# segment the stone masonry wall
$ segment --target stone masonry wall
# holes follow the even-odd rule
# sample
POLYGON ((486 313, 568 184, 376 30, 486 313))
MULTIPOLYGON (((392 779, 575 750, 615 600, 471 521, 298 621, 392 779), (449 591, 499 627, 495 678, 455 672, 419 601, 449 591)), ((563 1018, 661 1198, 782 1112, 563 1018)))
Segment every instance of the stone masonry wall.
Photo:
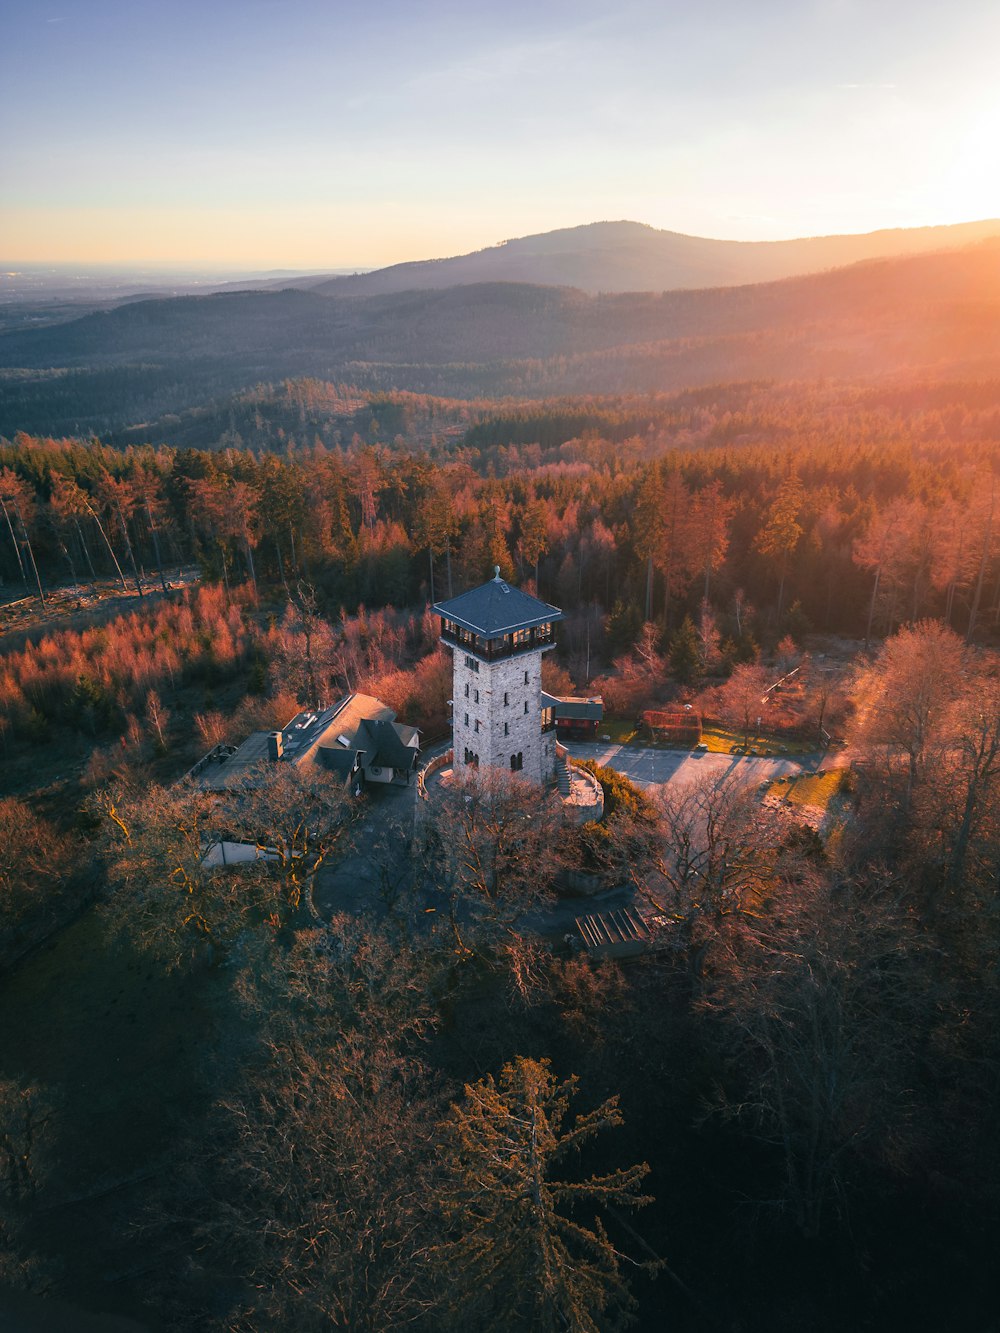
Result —
POLYGON ((467 665, 467 656, 459 647, 453 647, 453 746, 456 772, 462 770, 467 751, 476 754, 481 768, 494 767, 511 772, 511 757, 520 754, 522 775, 537 783, 549 782, 554 774, 555 754, 554 735, 541 733, 541 649, 490 663, 474 658, 478 671, 467 665))

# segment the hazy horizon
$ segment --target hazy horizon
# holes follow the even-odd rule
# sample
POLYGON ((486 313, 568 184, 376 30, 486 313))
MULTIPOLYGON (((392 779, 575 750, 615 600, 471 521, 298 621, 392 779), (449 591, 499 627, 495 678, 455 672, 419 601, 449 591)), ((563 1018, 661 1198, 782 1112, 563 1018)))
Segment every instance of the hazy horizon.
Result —
POLYGON ((515 0, 501 10, 439 0, 414 5, 293 0, 289 3, 134 5, 122 0, 70 0, 50 11, 16 0, 8 8, 0 67, 7 94, 1 160, 0 252, 17 262, 327 271, 454 255, 597 218, 632 218, 687 235, 736 240, 786 239, 948 223, 1000 215, 1000 111, 993 57, 1000 44, 1000 10, 976 0, 960 0, 945 13, 936 5, 888 0, 875 12, 858 0, 774 1, 751 8, 723 0, 694 14, 635 0, 611 14, 594 0, 557 0, 544 8, 515 0))
MULTIPOLYGON (((203 258, 183 259, 136 259, 129 261, 74 259, 56 260, 42 258, 29 260, 0 256, 0 281, 22 275, 51 273, 66 276, 86 276, 91 273, 103 277, 118 276, 199 280, 228 279, 260 279, 317 275, 337 275, 360 274, 395 264, 450 259, 459 255, 415 253, 387 264, 338 262, 294 267, 268 262, 237 264, 230 261, 203 258)), ((763 245, 785 241, 829 239, 833 236, 863 236, 885 231, 905 231, 1000 222, 1000 216, 959 218, 949 222, 932 221, 916 222, 909 226, 795 236, 758 237, 749 239, 729 236, 700 236, 695 239, 754 245, 763 245)), ((467 253, 499 248, 511 240, 548 233, 525 233, 473 246, 467 253)), ((602 218, 551 230, 572 230, 611 221, 602 218)), ((653 228, 664 233, 691 236, 672 228, 653 228)), ((617 219, 641 226, 652 226, 637 219, 617 219)))

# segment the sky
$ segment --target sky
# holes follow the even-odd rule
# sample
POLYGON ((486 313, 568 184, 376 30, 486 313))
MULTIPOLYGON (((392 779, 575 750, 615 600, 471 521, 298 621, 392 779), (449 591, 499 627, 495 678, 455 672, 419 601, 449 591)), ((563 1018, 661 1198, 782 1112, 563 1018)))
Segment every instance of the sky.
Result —
POLYGON ((368 267, 474 250, 512 237, 600 220, 628 219, 691 234, 753 241, 1000 217, 1000 2, 979 0, 686 0, 242 0, 4 0, 0 30, 0 259, 5 263, 169 264, 237 269, 368 267))

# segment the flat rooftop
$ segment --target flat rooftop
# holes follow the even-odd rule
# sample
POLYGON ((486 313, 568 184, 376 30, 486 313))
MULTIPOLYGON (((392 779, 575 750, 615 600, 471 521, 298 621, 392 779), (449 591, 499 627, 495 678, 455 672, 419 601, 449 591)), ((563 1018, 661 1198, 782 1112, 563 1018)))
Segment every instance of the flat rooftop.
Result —
POLYGON ((603 700, 602 696, 580 697, 566 697, 554 696, 542 690, 541 705, 543 709, 553 708, 557 719, 603 720, 603 700))

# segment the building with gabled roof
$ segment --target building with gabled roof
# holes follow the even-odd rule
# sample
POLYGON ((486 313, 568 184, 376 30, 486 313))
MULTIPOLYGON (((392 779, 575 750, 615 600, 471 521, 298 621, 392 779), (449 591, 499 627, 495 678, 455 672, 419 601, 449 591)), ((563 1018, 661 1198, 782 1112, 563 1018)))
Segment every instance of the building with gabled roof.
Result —
POLYGON ((397 722, 395 712, 374 696, 351 692, 329 709, 300 712, 281 730, 253 732, 240 746, 217 746, 192 769, 187 778, 206 791, 221 791, 265 773, 268 766, 282 763, 334 773, 359 791, 366 782, 408 784, 419 760, 419 729, 397 722))

